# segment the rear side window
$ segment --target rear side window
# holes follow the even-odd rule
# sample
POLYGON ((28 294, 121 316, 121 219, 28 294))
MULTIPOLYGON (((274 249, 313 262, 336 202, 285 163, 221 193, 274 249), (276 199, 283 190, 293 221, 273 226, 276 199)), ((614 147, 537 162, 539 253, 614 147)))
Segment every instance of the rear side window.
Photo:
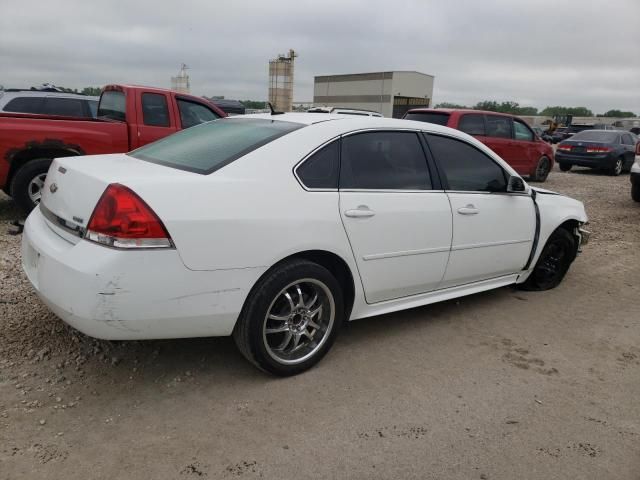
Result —
POLYGON ((90 100, 86 102, 89 109, 90 113, 93 118, 95 118, 97 115, 98 102, 94 100, 90 100))
POLYGON ((487 128, 487 136, 502 138, 512 138, 511 131, 511 118, 494 115, 486 115, 487 128))
POLYGON ((409 120, 419 121, 441 125, 446 126, 449 120, 450 114, 445 112, 409 112, 402 118, 409 120))
POLYGON ((126 121, 126 108, 125 95, 123 92, 110 90, 102 93, 98 108, 97 117, 105 117, 113 120, 122 121, 126 121))
POLYGON ((200 104, 194 102, 178 99, 177 101, 180 113, 181 122, 182 128, 188 128, 193 126, 220 118, 218 115, 208 108, 200 104))
POLYGON ((71 116, 78 117, 85 117, 82 100, 70 98, 64 98, 46 97, 44 101, 43 113, 49 115, 71 116))
POLYGON ((142 103, 143 123, 148 126, 153 126, 166 127, 170 126, 170 120, 166 96, 161 94, 149 93, 142 93, 142 103))
POLYGON ((334 141, 313 154, 300 165, 296 170, 299 179, 307 188, 318 189, 335 189, 338 187, 339 165, 340 145, 339 141, 334 141))
POLYGON ((484 136, 486 135, 484 115, 480 114, 465 114, 460 118, 458 129, 470 135, 477 135, 484 136))
POLYGON ((449 190, 460 191, 468 191, 497 192, 506 191, 506 179, 503 169, 488 156, 471 145, 459 140, 448 137, 429 134, 428 139, 429 146, 445 175, 449 190))
POLYGON ((632 138, 630 134, 623 134, 622 137, 622 143, 626 145, 634 145, 635 143, 632 138))
POLYGON ((25 113, 32 113, 37 114, 42 113, 42 106, 44 98, 40 97, 18 97, 9 101, 5 106, 3 110, 8 112, 25 113))
POLYGON ((524 123, 517 120, 513 120, 514 130, 514 136, 516 140, 527 141, 533 141, 534 137, 533 133, 524 123))
POLYGON ((417 134, 412 132, 387 132, 382 131, 357 134, 345 137, 342 141, 340 176, 340 189, 381 189, 404 190, 427 190, 432 188, 426 158, 417 134))
POLYGON ((298 123, 261 119, 245 119, 237 118, 226 118, 202 124, 189 128, 133 151, 129 155, 135 158, 179 169, 202 174, 209 174, 258 148, 304 126, 298 123))

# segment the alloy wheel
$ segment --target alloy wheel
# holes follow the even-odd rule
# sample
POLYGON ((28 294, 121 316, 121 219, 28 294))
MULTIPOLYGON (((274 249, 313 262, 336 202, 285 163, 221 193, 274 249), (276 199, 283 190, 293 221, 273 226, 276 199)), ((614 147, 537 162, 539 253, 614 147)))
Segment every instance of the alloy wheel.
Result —
POLYGON ((42 196, 42 190, 43 190, 46 177, 46 173, 42 173, 35 176, 29 183, 27 192, 30 199, 33 203, 35 205, 39 204, 42 196))

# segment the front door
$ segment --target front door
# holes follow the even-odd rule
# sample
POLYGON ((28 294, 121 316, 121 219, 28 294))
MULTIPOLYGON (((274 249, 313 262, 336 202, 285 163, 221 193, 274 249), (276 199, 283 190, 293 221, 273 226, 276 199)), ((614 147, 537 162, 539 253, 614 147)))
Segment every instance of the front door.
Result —
POLYGON ((453 235, 451 253, 441 288, 465 284, 520 272, 526 263, 532 248, 536 224, 534 204, 529 194, 506 193, 507 174, 499 164, 483 152, 466 142, 448 137, 429 134, 428 139, 429 146, 446 181, 446 187, 452 210, 453 235))
POLYGON ((451 210, 447 196, 442 190, 435 190, 418 133, 406 131, 368 131, 345 136, 342 141, 339 208, 364 288, 366 301, 372 303, 423 293, 439 287, 446 269, 452 235, 451 210))

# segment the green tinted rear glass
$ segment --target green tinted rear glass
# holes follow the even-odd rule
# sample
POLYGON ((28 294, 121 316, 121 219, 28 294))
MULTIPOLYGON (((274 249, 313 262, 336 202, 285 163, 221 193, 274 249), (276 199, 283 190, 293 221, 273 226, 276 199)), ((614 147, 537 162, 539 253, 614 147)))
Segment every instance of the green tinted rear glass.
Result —
POLYGON ((143 160, 175 168, 203 174, 209 174, 260 147, 284 135, 303 127, 303 124, 265 119, 223 118, 189 128, 129 153, 130 156, 143 160))

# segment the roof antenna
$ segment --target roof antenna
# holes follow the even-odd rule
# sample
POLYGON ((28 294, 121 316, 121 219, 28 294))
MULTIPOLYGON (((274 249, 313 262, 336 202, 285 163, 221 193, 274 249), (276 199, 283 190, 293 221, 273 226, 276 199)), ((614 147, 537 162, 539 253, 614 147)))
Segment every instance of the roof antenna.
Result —
POLYGON ((267 102, 267 104, 269 107, 272 116, 273 115, 278 115, 283 114, 286 112, 276 111, 273 106, 270 102, 267 102))

